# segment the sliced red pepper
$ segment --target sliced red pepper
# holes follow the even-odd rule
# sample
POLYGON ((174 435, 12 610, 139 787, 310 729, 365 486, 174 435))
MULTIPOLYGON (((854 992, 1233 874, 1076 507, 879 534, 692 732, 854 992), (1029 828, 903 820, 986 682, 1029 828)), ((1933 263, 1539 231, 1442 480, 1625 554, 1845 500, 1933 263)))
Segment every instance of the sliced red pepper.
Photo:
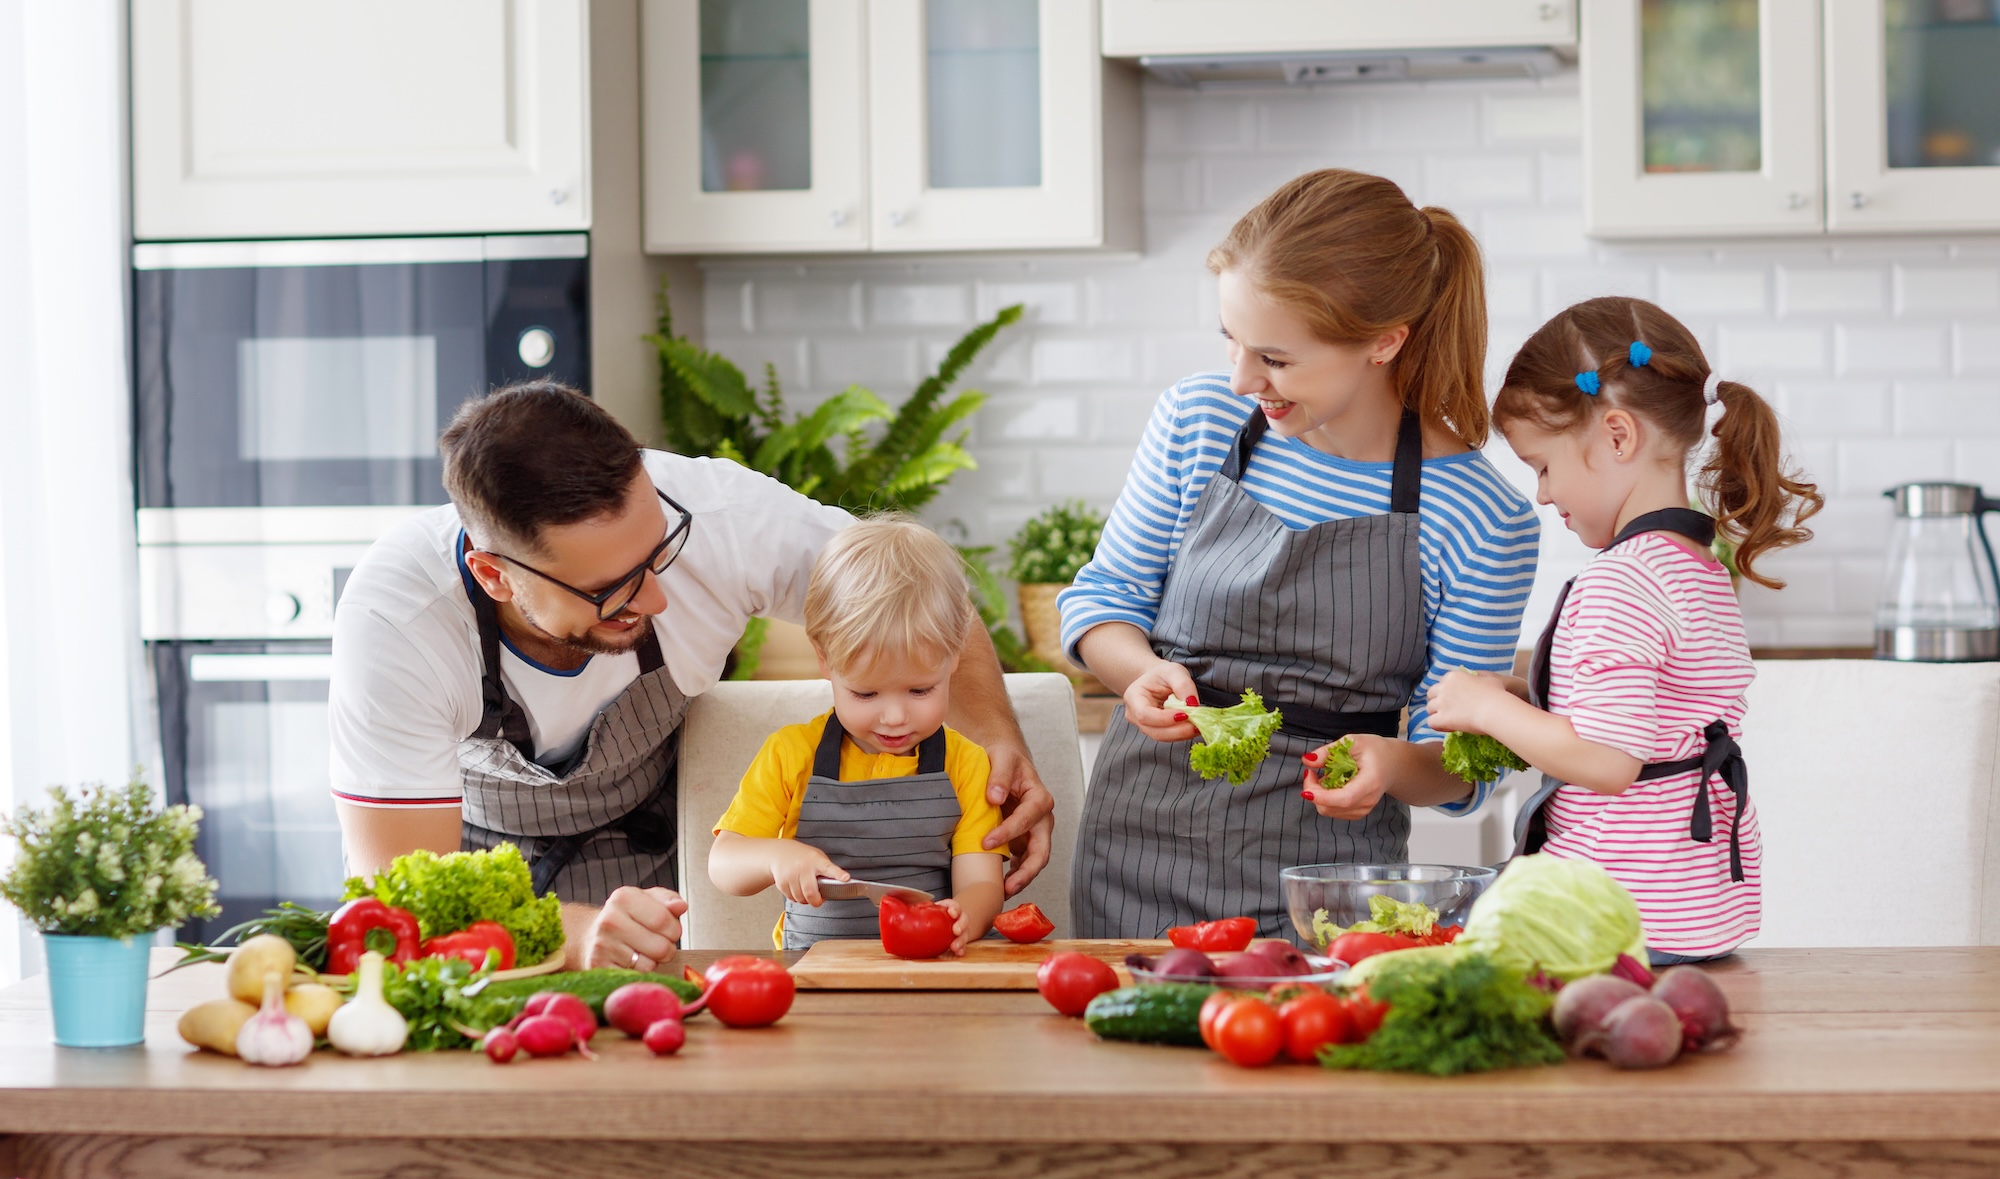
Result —
POLYGON ((1257 933, 1255 918, 1241 916, 1171 928, 1166 932, 1172 946, 1212 953, 1239 952, 1247 949, 1257 933))
POLYGON ((329 922, 326 973, 336 975, 351 974, 357 969, 361 955, 369 949, 368 934, 381 929, 394 937, 393 950, 385 955, 390 963, 404 965, 418 956, 421 940, 418 921, 409 911, 389 905, 376 898, 364 897, 348 902, 335 912, 329 922))
POLYGON ((1034 903, 1028 902, 1002 913, 993 919, 993 927, 1011 942, 1025 944, 1039 941, 1054 930, 1054 924, 1034 903))
POLYGON ((1414 948, 1425 943, 1406 935, 1374 933, 1346 933, 1337 938, 1330 946, 1328 952, 1331 957, 1351 966, 1367 958, 1378 954, 1414 948))
POLYGON ((879 905, 879 927, 884 948, 890 955, 910 959, 935 959, 949 950, 954 939, 954 919, 950 911, 932 901, 912 905, 893 895, 884 898, 879 905))
POLYGON ((479 921, 461 931, 432 938, 423 944, 422 955, 426 957, 463 957, 477 969, 487 966, 489 951, 495 956, 494 969, 500 970, 511 969, 515 963, 515 951, 511 936, 504 927, 493 921, 479 921))

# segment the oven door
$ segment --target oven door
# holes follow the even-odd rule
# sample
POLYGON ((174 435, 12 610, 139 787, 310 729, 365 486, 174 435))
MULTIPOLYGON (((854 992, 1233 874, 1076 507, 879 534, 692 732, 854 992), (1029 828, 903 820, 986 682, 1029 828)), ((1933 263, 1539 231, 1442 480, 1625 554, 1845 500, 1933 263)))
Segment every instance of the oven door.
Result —
MULTIPOLYGON (((508 381, 545 376, 587 389, 587 236, 571 235, 322 241, 140 244, 134 248, 137 467, 142 539, 186 542, 188 529, 145 518, 161 511, 192 511, 202 518, 201 537, 235 530, 227 520, 242 509, 264 509, 249 541, 281 540, 283 509, 420 507, 445 502, 436 438, 461 403, 508 381)), ((325 539, 324 513, 311 526, 325 539)))
POLYGON ((169 801, 199 805, 203 811, 196 851, 219 883, 220 916, 184 926, 181 937, 208 944, 223 930, 288 900, 323 910, 337 905, 345 877, 341 837, 330 789, 328 719, 329 643, 187 642, 151 644, 159 698, 169 801))

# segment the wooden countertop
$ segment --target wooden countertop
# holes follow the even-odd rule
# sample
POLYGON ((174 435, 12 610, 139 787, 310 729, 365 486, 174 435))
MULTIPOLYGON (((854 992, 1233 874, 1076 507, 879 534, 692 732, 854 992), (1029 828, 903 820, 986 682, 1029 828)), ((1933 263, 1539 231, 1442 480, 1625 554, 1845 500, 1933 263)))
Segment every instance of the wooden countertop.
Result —
MULTIPOLYGON (((173 1031, 179 1011, 221 993, 220 967, 186 969, 152 984, 144 1050, 69 1050, 52 1045, 42 977, 0 992, 0 1133, 13 1134, 22 1174, 104 1173, 102 1151, 164 1136, 200 1136, 272 1152, 253 1170, 279 1176, 288 1134, 331 1139, 486 1139, 484 1167, 505 1139, 751 1144, 867 1143, 883 1151, 1046 1149, 1044 1160, 1089 1157, 1088 1144, 1211 1144, 1235 1157, 1251 1144, 1421 1144, 1427 1148, 1699 1142, 1739 1157, 1759 1144, 1872 1143, 1865 1153, 1934 1150, 1936 1138, 2000 1138, 2000 948, 1749 952, 1715 972, 1747 1034, 1737 1049, 1647 1073, 1620 1073, 1594 1060, 1447 1080, 1290 1067, 1238 1070, 1207 1051, 1097 1042, 1078 1021, 1053 1015, 1034 993, 801 993, 792 1014, 773 1029, 730 1031, 706 1017, 693 1021, 681 1055, 660 1060, 608 1030, 597 1038, 602 1059, 518 1060, 501 1068, 472 1053, 413 1054, 361 1061, 321 1052, 300 1068, 262 1069, 186 1047, 173 1031)), ((1997 1168, 2000 1143, 1964 1146, 1997 1168)), ((163 1167, 151 1155, 150 1174, 235 1173, 163 1167)), ((767 1155, 744 1170, 791 1174, 767 1155)), ((611 1156, 600 1156, 595 1173, 622 1175, 611 1156)), ((1267 1157, 1256 1174, 1290 1174, 1267 1157)), ((688 953, 697 967, 716 955, 688 953)))

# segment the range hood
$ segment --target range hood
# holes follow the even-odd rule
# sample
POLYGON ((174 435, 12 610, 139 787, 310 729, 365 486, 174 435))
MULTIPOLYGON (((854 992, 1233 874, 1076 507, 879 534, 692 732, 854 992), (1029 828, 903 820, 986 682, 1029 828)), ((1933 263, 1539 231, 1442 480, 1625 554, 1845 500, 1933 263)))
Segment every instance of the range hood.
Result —
POLYGON ((1546 76, 1561 69, 1565 61, 1549 48, 1492 48, 1488 49, 1440 49, 1400 51, 1356 51, 1286 54, 1188 55, 1152 55, 1139 57, 1139 64, 1157 79, 1174 85, 1204 89, 1289 84, 1546 76))

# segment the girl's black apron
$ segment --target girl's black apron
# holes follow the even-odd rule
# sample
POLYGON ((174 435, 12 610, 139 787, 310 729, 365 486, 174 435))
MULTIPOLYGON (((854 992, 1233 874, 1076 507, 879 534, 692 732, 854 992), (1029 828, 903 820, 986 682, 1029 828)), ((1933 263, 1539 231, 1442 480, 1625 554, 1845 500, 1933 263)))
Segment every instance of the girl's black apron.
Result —
POLYGON ((1190 743, 1156 743, 1115 709, 1094 767, 1078 838, 1070 898, 1075 937, 1155 937, 1171 925, 1238 915, 1255 916, 1261 936, 1292 936, 1278 882, 1282 867, 1325 862, 1401 862, 1407 858, 1408 807, 1388 796, 1362 821, 1324 820, 1300 796, 1304 753, 1350 732, 1397 736, 1403 709, 1425 673, 1429 657, 1429 623, 1424 606, 1419 540, 1422 439, 1419 419, 1407 410, 1400 422, 1389 513, 1328 521, 1297 531, 1249 496, 1239 482, 1268 420, 1256 412, 1240 432, 1224 465, 1203 491, 1170 567, 1150 637, 1155 654, 1186 666, 1208 706, 1233 705, 1248 688, 1284 715, 1269 756, 1242 787, 1200 778, 1188 766, 1190 743))
MULTIPOLYGON (((1712 808, 1707 783, 1716 777, 1735 795, 1735 815, 1730 829, 1731 880, 1743 882, 1739 825, 1748 801, 1747 767, 1737 742, 1730 736, 1726 721, 1717 718, 1702 730, 1706 743, 1703 753, 1685 759, 1644 765, 1636 781, 1653 781, 1699 770, 1703 773, 1690 816, 1690 839, 1707 844, 1713 840, 1712 808)), ((1684 508, 1668 508, 1638 516, 1618 532, 1606 551, 1635 536, 1652 531, 1672 531, 1706 546, 1715 540, 1714 520, 1704 513, 1684 508)), ((1515 855, 1537 852, 1548 840, 1545 806, 1562 783, 1544 772, 1541 786, 1523 807, 1516 820, 1515 855)), ((1530 701, 1535 707, 1547 710, 1553 641, 1573 578, 1564 585, 1535 648, 1529 674, 1530 701)))

